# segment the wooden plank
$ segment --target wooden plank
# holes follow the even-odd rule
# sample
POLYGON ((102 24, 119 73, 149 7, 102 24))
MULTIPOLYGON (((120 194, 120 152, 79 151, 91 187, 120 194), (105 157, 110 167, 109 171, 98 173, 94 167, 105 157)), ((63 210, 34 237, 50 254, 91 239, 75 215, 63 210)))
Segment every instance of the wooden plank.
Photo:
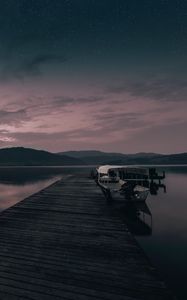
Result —
POLYGON ((108 206, 100 189, 91 179, 79 175, 78 177, 72 176, 54 183, 50 186, 18 203, 5 211, 0 216, 0 299, 8 299, 12 300, 23 299, 50 299, 84 300, 91 299, 125 300, 175 299, 158 276, 156 269, 150 263, 119 215, 113 212, 112 206, 108 206))

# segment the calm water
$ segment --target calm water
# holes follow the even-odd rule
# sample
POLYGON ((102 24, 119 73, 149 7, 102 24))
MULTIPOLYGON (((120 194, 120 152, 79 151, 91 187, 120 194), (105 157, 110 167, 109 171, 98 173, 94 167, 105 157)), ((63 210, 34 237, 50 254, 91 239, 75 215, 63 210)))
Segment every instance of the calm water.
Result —
MULTIPOLYGON (((21 200, 34 193, 42 189, 57 180, 69 174, 83 172, 81 167, 74 168, 68 167, 70 168, 54 167, 0 167, 0 211, 1 211, 15 204, 21 200)), ((84 170, 89 173, 90 168, 84 170)))
POLYGON ((166 178, 164 182, 166 186, 166 193, 164 193, 162 189, 159 189, 157 197, 150 195, 147 200, 147 204, 152 214, 152 235, 148 236, 142 236, 136 237, 155 266, 159 269, 162 276, 174 292, 178 299, 184 300, 187 299, 187 286, 186 282, 187 274, 187 166, 182 167, 172 167, 168 168, 164 167, 166 171, 166 178))
MULTIPOLYGON (((144 249, 147 255, 160 272, 162 277, 172 289, 176 295, 181 300, 187 300, 187 287, 186 283, 187 273, 187 166, 179 167, 163 167, 158 169, 166 171, 166 178, 164 182, 166 186, 166 194, 163 188, 159 189, 157 195, 149 195, 147 202, 147 206, 152 216, 145 214, 140 216, 146 225, 136 234, 137 229, 133 224, 133 219, 130 213, 130 225, 136 235, 136 238, 144 249)), ((56 180, 69 174, 83 172, 89 174, 91 168, 77 168, 48 167, 38 168, 34 167, 30 168, 0 168, 0 209, 1 211, 11 206, 26 197, 40 190, 56 180)))

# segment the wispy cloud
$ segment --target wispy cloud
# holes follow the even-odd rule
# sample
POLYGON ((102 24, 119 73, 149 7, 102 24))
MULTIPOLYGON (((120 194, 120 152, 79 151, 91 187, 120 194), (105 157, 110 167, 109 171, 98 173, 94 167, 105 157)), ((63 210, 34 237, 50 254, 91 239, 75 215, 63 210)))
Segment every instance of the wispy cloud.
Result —
POLYGON ((0 134, 0 142, 5 143, 11 143, 16 141, 15 138, 6 136, 1 136, 0 134))
POLYGON ((184 79, 164 78, 159 79, 155 78, 146 79, 138 80, 128 80, 124 82, 110 85, 105 90, 106 93, 117 95, 122 94, 129 94, 134 97, 143 97, 149 99, 161 100, 170 101, 185 101, 187 98, 187 80, 184 79))
POLYGON ((46 65, 53 64, 63 63, 67 60, 64 57, 52 54, 40 54, 42 55, 38 55, 33 58, 29 60, 26 60, 19 66, 18 71, 20 74, 27 75, 37 75, 41 74, 41 68, 46 65))
POLYGON ((15 79, 22 80, 25 78, 29 77, 38 76, 42 75, 42 68, 48 65, 56 65, 61 64, 66 62, 67 60, 64 56, 53 54, 38 54, 32 57, 26 57, 22 58, 20 57, 18 62, 14 61, 14 62, 11 61, 6 63, 2 69, 0 73, 0 80, 2 81, 6 81, 11 79, 15 79))
POLYGON ((57 108, 60 107, 64 107, 64 106, 84 104, 91 105, 96 105, 98 103, 102 102, 107 99, 103 96, 91 96, 93 95, 86 97, 68 97, 60 96, 54 97, 52 103, 53 103, 53 107, 56 106, 57 108))
POLYGON ((136 129, 144 128, 148 125, 149 121, 145 119, 145 113, 140 112, 136 111, 138 112, 129 112, 131 113, 125 112, 109 113, 101 114, 97 114, 95 117, 95 124, 100 126, 105 127, 105 129, 109 131, 113 131, 117 130, 120 131, 128 128, 138 128, 136 129))
MULTIPOLYGON (((5 88, 2 92, 2 95, 9 95, 4 100, 0 105, 0 135, 3 145, 23 145, 31 147, 42 148, 54 151, 85 148, 114 149, 115 145, 123 145, 123 150, 130 140, 133 145, 132 139, 137 139, 140 144, 139 137, 147 132, 147 143, 149 143, 151 128, 162 128, 176 125, 177 128, 186 117, 187 102, 181 102, 183 105, 176 105, 176 101, 163 101, 164 97, 160 87, 161 85, 157 84, 160 90, 161 96, 152 98, 155 93, 150 93, 151 87, 145 84, 142 88, 138 85, 132 84, 128 86, 129 93, 126 89, 117 92, 110 89, 102 93, 100 88, 96 89, 90 86, 77 92, 77 86, 72 84, 71 88, 64 91, 60 81, 59 85, 49 85, 39 86, 35 89, 27 85, 25 90, 19 90, 16 86, 16 92, 9 90, 9 94, 5 88)), ((185 88, 184 84, 180 83, 181 89, 185 88)), ((40 60, 38 62, 40 66, 40 60)))
MULTIPOLYGON (((14 111, 0 110, 0 124, 8 125, 12 125, 16 126, 18 125, 22 122, 28 120, 28 117, 25 109, 22 109, 14 111)), ((6 130, 5 131, 6 133, 6 130)))

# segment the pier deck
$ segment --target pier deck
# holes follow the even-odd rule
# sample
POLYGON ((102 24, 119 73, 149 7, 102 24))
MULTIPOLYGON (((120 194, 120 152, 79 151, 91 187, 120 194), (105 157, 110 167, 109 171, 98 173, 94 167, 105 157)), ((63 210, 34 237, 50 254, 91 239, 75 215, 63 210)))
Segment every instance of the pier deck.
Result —
POLYGON ((107 204, 101 191, 94 181, 83 176, 73 176, 57 182, 36 194, 31 196, 3 212, 0 216, 0 299, 14 300, 18 299, 53 300, 57 299, 72 300, 93 300, 97 299, 118 300, 124 299, 129 300, 149 300, 174 299, 147 259, 143 251, 118 215, 111 213, 111 207, 107 204))

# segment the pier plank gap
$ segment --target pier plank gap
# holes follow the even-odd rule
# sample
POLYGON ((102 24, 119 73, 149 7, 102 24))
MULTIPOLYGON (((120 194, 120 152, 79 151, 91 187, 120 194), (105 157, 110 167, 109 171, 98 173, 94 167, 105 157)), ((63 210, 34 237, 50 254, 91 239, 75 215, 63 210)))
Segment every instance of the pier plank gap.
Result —
POLYGON ((41 300, 45 299, 90 300, 98 299, 119 300, 125 299, 129 300, 174 299, 138 244, 118 215, 112 214, 112 209, 107 203, 100 189, 93 180, 84 176, 77 175, 68 177, 58 181, 41 191, 27 198, 0 214, 0 299, 30 299, 41 300))

